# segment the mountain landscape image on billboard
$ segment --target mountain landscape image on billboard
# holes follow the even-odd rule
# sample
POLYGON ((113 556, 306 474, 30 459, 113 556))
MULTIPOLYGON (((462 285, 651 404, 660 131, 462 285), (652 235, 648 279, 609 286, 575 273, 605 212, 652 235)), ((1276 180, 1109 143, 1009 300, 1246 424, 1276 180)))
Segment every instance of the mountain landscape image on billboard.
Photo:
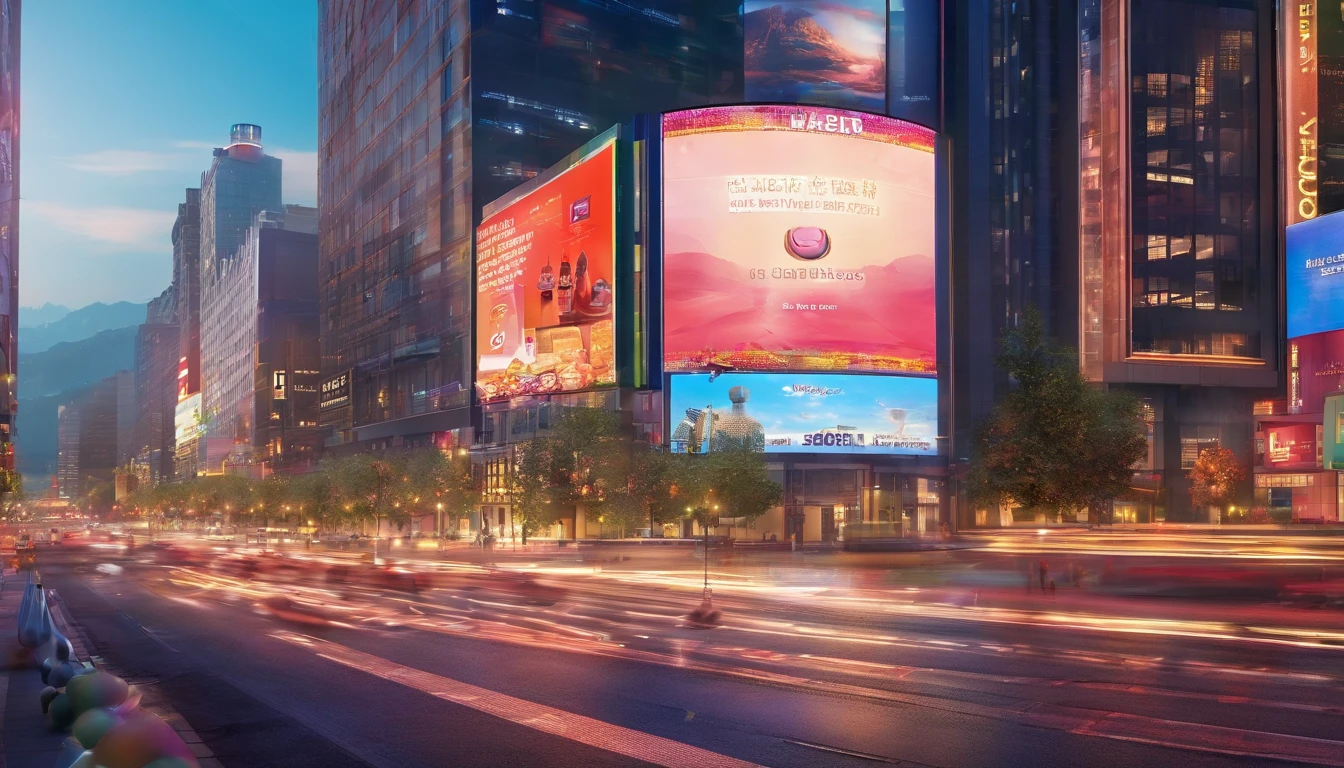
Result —
POLYGON ((749 101, 791 101, 881 111, 885 106, 886 3, 869 0, 747 0, 745 7, 745 95, 749 101))

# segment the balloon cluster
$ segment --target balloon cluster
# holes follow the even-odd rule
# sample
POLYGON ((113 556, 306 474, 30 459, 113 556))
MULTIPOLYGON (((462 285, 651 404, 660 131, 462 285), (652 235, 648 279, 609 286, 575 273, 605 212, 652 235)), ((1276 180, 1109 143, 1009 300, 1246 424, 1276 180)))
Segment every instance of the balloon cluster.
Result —
POLYGON ((55 730, 72 733, 62 743, 55 768, 198 768, 198 763, 191 750, 174 730, 156 715, 139 709, 140 693, 120 677, 75 660, 73 645, 53 624, 39 576, 34 582, 31 576, 18 611, 19 641, 42 657, 39 668, 45 687, 39 695, 42 710, 55 730))

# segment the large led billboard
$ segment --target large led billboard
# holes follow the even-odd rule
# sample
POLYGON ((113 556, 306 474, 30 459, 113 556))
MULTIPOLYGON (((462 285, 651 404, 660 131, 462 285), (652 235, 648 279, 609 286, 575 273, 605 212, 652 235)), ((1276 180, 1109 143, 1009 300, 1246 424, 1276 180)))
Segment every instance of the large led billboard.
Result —
POLYGON ((175 444, 180 445, 202 436, 206 430, 205 423, 202 417, 202 393, 194 393, 179 401, 175 409, 175 444))
POLYGON ((616 383, 614 320, 614 267, 616 211, 616 131, 612 129, 533 182, 487 207, 477 234, 476 386, 481 402, 488 402, 518 396, 578 391, 616 383))
POLYGON ((747 101, 773 101, 798 102, 883 111, 886 99, 887 0, 745 0, 743 7, 745 94, 747 101))
POLYGON ((936 455, 937 382, 934 378, 835 374, 727 374, 680 374, 670 377, 672 448, 677 451, 701 453, 724 447, 744 445, 771 453, 812 453, 936 455))
POLYGON ((1329 331, 1344 329, 1344 211, 1288 226, 1285 231, 1287 318, 1287 336, 1291 338, 1329 331))
POLYGON ((935 167, 933 131, 908 122, 842 110, 777 105, 700 108, 663 116, 663 278, 664 370, 671 372, 722 370, 757 371, 845 371, 928 374, 935 373, 935 167))

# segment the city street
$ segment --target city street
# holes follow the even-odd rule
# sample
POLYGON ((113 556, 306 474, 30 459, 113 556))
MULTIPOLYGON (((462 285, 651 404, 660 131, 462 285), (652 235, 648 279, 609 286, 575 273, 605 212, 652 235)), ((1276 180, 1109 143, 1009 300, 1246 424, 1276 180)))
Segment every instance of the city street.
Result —
MULTIPOLYGON (((40 570, 103 665, 170 703, 224 765, 771 765, 1259 765, 1273 760, 1344 766, 1338 723, 1344 708, 1344 612, 1235 598, 1163 600, 1108 594, 1099 583, 1041 593, 1015 581, 995 547, 1027 548, 1033 537, 1009 536, 961 553, 868 556, 716 555, 710 574, 721 626, 692 629, 683 618, 698 602, 702 562, 690 551, 585 558, 554 552, 537 556, 498 554, 500 569, 415 562, 411 570, 435 574, 438 586, 413 592, 334 584, 312 574, 322 567, 312 556, 241 578, 214 552, 214 565, 164 565, 144 548, 129 560, 116 551, 53 547, 39 551, 40 570), (512 573, 535 572, 542 587, 516 588, 512 573), (967 588, 966 572, 978 572, 979 586, 967 588)), ((1277 546, 1295 566, 1318 551, 1286 542, 1277 546)))

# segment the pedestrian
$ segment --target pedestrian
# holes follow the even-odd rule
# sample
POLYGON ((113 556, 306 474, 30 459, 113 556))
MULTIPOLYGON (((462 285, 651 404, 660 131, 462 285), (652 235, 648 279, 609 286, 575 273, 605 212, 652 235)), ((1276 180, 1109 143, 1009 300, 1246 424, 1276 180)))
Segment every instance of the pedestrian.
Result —
POLYGON ((1055 582, 1052 578, 1051 580, 1049 580, 1048 588, 1050 595, 1054 595, 1056 590, 1056 586, 1055 582))
POLYGON ((1040 560, 1038 566, 1039 582, 1042 593, 1046 592, 1049 569, 1048 565, 1045 560, 1040 560))

